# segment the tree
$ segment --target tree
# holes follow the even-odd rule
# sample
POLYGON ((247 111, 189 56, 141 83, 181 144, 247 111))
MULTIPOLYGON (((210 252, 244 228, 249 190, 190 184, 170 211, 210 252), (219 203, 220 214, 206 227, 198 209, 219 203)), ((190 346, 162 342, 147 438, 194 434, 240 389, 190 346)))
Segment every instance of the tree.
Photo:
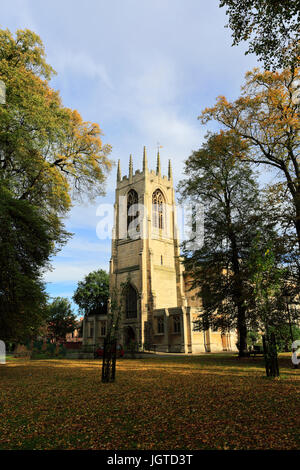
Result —
MULTIPOLYGON (((115 382, 116 363, 117 347, 117 343, 119 336, 119 330, 120 322, 123 312, 122 302, 117 290, 116 286, 110 286, 110 303, 108 311, 108 324, 107 333, 104 342, 103 354, 102 369, 102 383, 115 382)), ((130 286, 130 278, 129 276, 126 282, 121 283, 120 288, 123 292, 130 286)))
POLYGON ((110 307, 108 313, 108 325, 107 332, 106 336, 104 340, 103 357, 102 364, 102 382, 104 383, 115 382, 116 365, 117 347, 117 342, 119 334, 119 326, 121 315, 122 309, 120 301, 118 297, 116 289, 112 289, 110 297, 110 307))
POLYGON ((18 199, 27 200, 41 207, 45 213, 52 211, 63 214, 70 208, 72 197, 81 197, 85 194, 92 197, 103 193, 103 184, 106 172, 110 169, 111 163, 108 157, 110 146, 101 144, 101 131, 98 124, 83 121, 79 113, 63 106, 58 92, 50 87, 49 81, 55 70, 46 62, 44 48, 40 37, 30 30, 17 30, 15 39, 8 30, 0 30, 0 79, 6 83, 6 104, 0 107, 0 183, 6 185, 18 199))
POLYGON ((109 277, 105 270, 99 269, 88 274, 83 281, 78 281, 78 286, 73 296, 73 300, 79 307, 81 313, 88 316, 98 314, 106 315, 109 295, 109 277))
POLYGON ((267 332, 272 330, 277 336, 277 332, 289 325, 291 334, 291 327, 299 321, 299 309, 295 307, 299 304, 299 291, 291 276, 287 265, 282 260, 278 253, 273 240, 267 240, 263 239, 262 234, 258 231, 255 238, 253 239, 248 261, 249 269, 249 277, 252 284, 253 282, 255 300, 252 304, 253 309, 251 317, 252 328, 267 332))
POLYGON ((1 244, 4 273, 1 280, 0 291, 4 301, 2 305, 2 325, 8 328, 7 334, 20 336, 22 330, 24 335, 36 329, 35 318, 40 321, 39 305, 45 304, 45 294, 40 271, 49 266, 48 261, 69 235, 65 230, 61 218, 70 208, 73 200, 86 196, 93 197, 103 193, 103 183, 111 165, 108 155, 111 149, 109 145, 102 145, 100 127, 95 123, 85 122, 77 111, 63 106, 58 92, 51 88, 50 80, 55 70, 46 62, 44 47, 40 37, 28 29, 17 31, 15 37, 7 30, 0 30, 0 79, 6 84, 6 104, 0 105, 0 185, 8 218, 8 227, 3 214, 2 238, 1 244), (5 249, 9 249, 9 257, 5 258, 5 249))
POLYGON ((228 102, 225 97, 220 96, 215 106, 205 109, 199 117, 202 123, 206 123, 210 120, 214 119, 236 135, 245 140, 249 147, 249 151, 246 156, 241 154, 241 161, 265 166, 275 170, 278 182, 270 188, 273 192, 275 199, 280 198, 283 203, 288 195, 290 202, 289 208, 285 213, 285 220, 288 227, 292 223, 294 231, 294 237, 290 245, 296 244, 297 248, 296 257, 299 257, 300 243, 300 189, 299 144, 300 131, 299 120, 299 111, 293 99, 293 82, 298 75, 298 69, 293 72, 286 70, 280 72, 260 72, 257 68, 246 74, 246 82, 242 89, 242 96, 232 103, 228 102))
POLYGON ((277 355, 276 338, 275 334, 276 330, 276 326, 284 324, 282 301, 281 295, 283 288, 285 273, 285 269, 281 267, 277 266, 276 258, 271 245, 266 249, 260 239, 260 234, 256 234, 249 257, 249 266, 250 278, 254 285, 255 305, 255 318, 257 325, 264 333, 263 339, 265 363, 267 376, 278 376, 279 372, 277 355))
POLYGON ((263 62, 266 69, 293 66, 299 63, 300 17, 300 0, 220 0, 220 7, 227 7, 226 13, 229 17, 229 22, 228 26, 232 29, 233 45, 237 45, 242 41, 250 40, 249 47, 246 54, 255 53, 259 60, 263 62))
POLYGON ((241 356, 245 354, 247 337, 247 306, 246 299, 251 298, 252 291, 248 281, 248 273, 247 260, 252 240, 261 222, 260 205, 258 190, 253 173, 249 165, 242 162, 239 156, 248 154, 248 148, 245 142, 230 132, 226 133, 222 132, 218 134, 210 134, 205 143, 186 160, 184 174, 188 176, 179 184, 179 190, 183 199, 188 198, 195 202, 201 202, 205 208, 205 224, 204 243, 201 249, 191 250, 184 244, 185 266, 187 271, 191 273, 194 280, 192 288, 200 286, 204 312, 200 319, 204 328, 211 326, 225 330, 237 327, 239 335, 238 349, 241 356))
POLYGON ((276 336, 276 341, 278 348, 279 352, 291 352, 291 346, 294 340, 300 340, 300 328, 295 324, 290 325, 289 323, 284 323, 276 327, 270 327, 271 332, 274 332, 276 336))
POLYGON ((48 330, 48 335, 52 341, 61 342, 65 340, 67 334, 73 332, 77 325, 76 317, 73 313, 70 302, 67 298, 56 297, 53 301, 48 307, 48 316, 47 320, 48 330))
POLYGON ((46 220, 41 216, 38 209, 25 200, 18 200, 5 188, 0 186, 0 315, 0 323, 1 339, 18 342, 28 340, 36 334, 46 315, 46 302, 47 298, 41 276, 41 269, 46 265, 53 250, 54 242, 57 246, 63 244, 67 235, 62 229, 57 218, 46 220))

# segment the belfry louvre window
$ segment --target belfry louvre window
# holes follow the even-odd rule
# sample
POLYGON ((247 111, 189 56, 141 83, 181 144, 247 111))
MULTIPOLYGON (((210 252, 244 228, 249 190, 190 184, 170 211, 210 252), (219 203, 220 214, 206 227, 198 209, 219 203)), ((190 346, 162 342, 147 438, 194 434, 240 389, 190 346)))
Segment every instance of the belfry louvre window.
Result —
POLYGON ((138 213, 133 215, 129 215, 129 211, 132 205, 138 204, 138 195, 136 191, 132 189, 128 192, 127 199, 127 231, 129 227, 131 222, 137 217, 138 217, 138 213))
POLYGON ((137 316, 137 294, 134 288, 130 285, 127 290, 126 293, 126 318, 136 318, 137 316))
POLYGON ((164 197, 162 193, 158 188, 153 194, 152 197, 152 213, 153 227, 161 229, 164 229, 164 220, 165 204, 164 197))

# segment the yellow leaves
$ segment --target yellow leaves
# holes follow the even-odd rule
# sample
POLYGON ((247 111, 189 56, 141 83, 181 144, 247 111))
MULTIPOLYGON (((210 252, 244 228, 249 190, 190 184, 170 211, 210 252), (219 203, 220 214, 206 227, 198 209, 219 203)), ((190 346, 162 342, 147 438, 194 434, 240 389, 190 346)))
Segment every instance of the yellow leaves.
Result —
MULTIPOLYGON (((290 139, 291 131, 293 129, 295 138, 299 140, 299 115, 295 106, 292 101, 292 94, 293 90, 291 86, 293 77, 289 71, 285 70, 281 72, 272 72, 268 71, 262 72, 258 69, 254 69, 246 74, 246 82, 242 89, 242 95, 238 99, 231 103, 223 96, 218 97, 216 104, 212 107, 205 109, 199 118, 202 123, 206 123, 210 120, 214 119, 229 129, 235 132, 256 146, 259 142, 263 145, 271 146, 280 139, 281 149, 285 144, 285 139, 290 139)), ((298 70, 295 75, 299 74, 298 70)))
MULTIPOLYGON (((0 74, 7 86, 7 106, 0 108, 1 132, 6 133, 8 137, 3 136, 2 141, 8 143, 7 155, 13 160, 13 165, 7 163, 6 168, 14 168, 23 179, 22 187, 30 196, 41 194, 41 198, 35 199, 36 203, 50 204, 53 209, 59 207, 63 212, 69 208, 71 201, 70 187, 75 188, 74 194, 78 193, 93 197, 103 192, 102 183, 112 164, 108 158, 111 149, 109 145, 103 145, 101 138, 102 132, 98 124, 84 121, 78 111, 66 108, 62 104, 59 93, 49 86, 48 80, 54 71, 46 62, 44 49, 41 39, 30 30, 17 31, 15 39, 9 31, 0 30, 1 67, 0 74)), ((7 174, 8 179, 12 176, 7 174)))
POLYGON ((22 30, 17 30, 15 39, 9 30, 0 30, 0 47, 3 60, 8 58, 13 65, 23 66, 28 70, 33 71, 37 75, 43 76, 48 80, 55 72, 51 66, 45 62, 45 50, 41 38, 35 33, 27 29, 22 30))

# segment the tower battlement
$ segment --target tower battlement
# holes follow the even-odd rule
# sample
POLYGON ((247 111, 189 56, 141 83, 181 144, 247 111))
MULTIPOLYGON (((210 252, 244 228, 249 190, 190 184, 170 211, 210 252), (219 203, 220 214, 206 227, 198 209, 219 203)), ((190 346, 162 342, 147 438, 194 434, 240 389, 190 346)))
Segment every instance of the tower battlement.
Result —
POLYGON ((165 185, 168 181, 172 182, 173 179, 172 174, 171 160, 169 158, 168 165, 168 175, 162 175, 161 173, 160 154, 158 150, 157 157, 156 170, 151 169, 150 171, 148 168, 146 148, 144 146, 143 155, 143 162, 142 169, 133 170, 133 162, 132 155, 130 155, 129 160, 129 166, 128 175, 121 176, 121 169, 120 160, 118 160, 117 179, 117 187, 132 183, 139 181, 141 176, 145 178, 148 176, 155 178, 157 182, 162 181, 165 185))

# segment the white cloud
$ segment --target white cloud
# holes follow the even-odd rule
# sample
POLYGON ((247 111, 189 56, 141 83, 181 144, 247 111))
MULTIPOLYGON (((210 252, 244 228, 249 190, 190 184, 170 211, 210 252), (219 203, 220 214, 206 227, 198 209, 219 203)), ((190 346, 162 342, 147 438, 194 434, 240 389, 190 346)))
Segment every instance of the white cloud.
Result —
MULTIPOLYGON (((53 57, 53 61, 55 61, 56 67, 60 74, 70 73, 78 77, 82 77, 86 79, 98 79, 108 87, 108 88, 113 89, 113 86, 105 65, 87 54, 81 53, 75 53, 71 50, 65 49, 67 50, 56 51, 55 57, 53 57)), ((49 58, 51 63, 51 56, 50 58, 49 58)))
MULTIPOLYGON (((95 238, 97 233, 97 226, 101 220, 101 216, 96 213, 102 205, 109 206, 111 214, 113 215, 114 208, 113 205, 113 195, 109 193, 106 198, 99 198, 96 202, 84 205, 74 206, 71 210, 69 214, 65 219, 66 228, 70 231, 77 231, 80 229, 88 229, 90 234, 91 238, 95 238)), ((107 240, 110 240, 111 234, 109 231, 107 240)), ((106 240, 100 240, 99 245, 100 250, 100 242, 102 243, 106 240)), ((114 181, 115 178, 115 174, 111 176, 114 181)), ((110 184, 114 184, 112 180, 110 184)), ((86 240, 83 242, 86 243, 86 240)))
POLYGON ((100 269, 108 270, 108 265, 102 264, 96 262, 88 264, 77 264, 73 261, 69 263, 57 262, 53 264, 53 271, 49 271, 45 273, 44 278, 45 282, 50 283, 70 282, 72 281, 77 282, 81 280, 88 274, 92 271, 100 269))
POLYGON ((184 105, 185 84, 182 73, 177 62, 158 54, 153 61, 144 61, 140 64, 139 71, 125 76, 121 86, 115 90, 110 111, 116 115, 121 115, 125 121, 126 128, 134 129, 134 133, 124 136, 123 141, 123 149, 116 148, 120 155, 122 168, 127 173, 129 152, 134 154, 134 168, 141 168, 142 145, 146 145, 148 150, 149 166, 155 168, 156 149, 158 141, 163 147, 161 152, 162 164, 167 172, 167 162, 168 158, 172 159, 175 180, 181 173, 183 160, 189 156, 192 149, 198 147, 201 143, 204 132, 197 121, 196 116, 191 118, 184 105))

